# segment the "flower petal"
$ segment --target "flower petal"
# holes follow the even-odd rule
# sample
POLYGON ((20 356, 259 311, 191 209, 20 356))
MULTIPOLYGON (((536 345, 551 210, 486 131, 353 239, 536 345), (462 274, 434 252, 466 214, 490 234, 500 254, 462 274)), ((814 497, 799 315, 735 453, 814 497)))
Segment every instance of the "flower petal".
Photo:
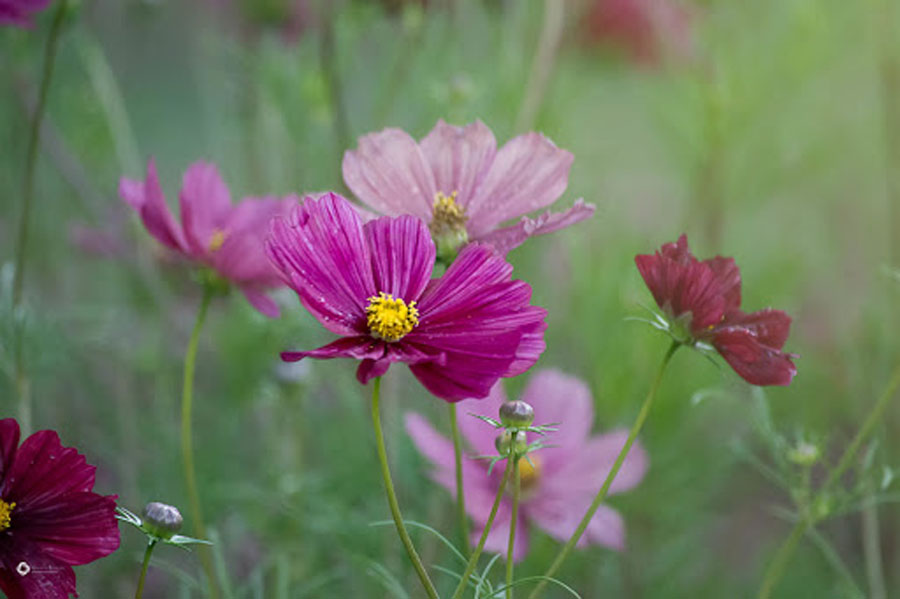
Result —
MULTIPOLYGON (((583 496, 575 500, 555 497, 551 499, 536 499, 530 502, 527 507, 528 517, 533 523, 559 542, 566 542, 574 533, 590 504, 592 497, 583 496)), ((591 520, 586 531, 576 544, 576 548, 584 548, 591 544, 600 544, 618 550, 624 549, 624 523, 620 515, 610 507, 601 505, 597 510, 591 520)))
POLYGON ((22 443, 0 489, 0 496, 8 502, 17 502, 16 517, 22 517, 30 511, 56 501, 59 497, 68 493, 90 491, 94 485, 95 467, 86 463, 85 457, 73 448, 63 447, 56 432, 44 429, 33 434, 22 443))
POLYGON ((278 318, 280 314, 280 310, 278 304, 270 297, 260 290, 248 287, 243 287, 242 291, 249 303, 259 312, 265 316, 271 318, 278 318))
POLYGON ((715 274, 719 282, 721 290, 725 300, 725 312, 739 309, 741 302, 741 278, 740 271, 733 258, 728 258, 720 256, 702 261, 710 267, 715 274))
POLYGON ((385 353, 385 344, 368 336, 361 335, 350 337, 343 337, 317 349, 306 351, 286 351, 281 353, 282 360, 289 362, 295 362, 305 358, 323 359, 344 358, 352 358, 362 360, 376 360, 382 358, 385 353))
MULTIPOLYGON (((608 475, 628 436, 628 430, 620 429, 601 435, 592 437, 577 448, 570 448, 565 462, 546 469, 542 487, 542 494, 562 498, 572 495, 580 495, 592 498, 600 488, 608 475)), ((632 446, 610 487, 609 493, 614 494, 626 491, 637 485, 643 478, 648 468, 649 460, 647 453, 638 440, 632 446)))
POLYGON ((745 328, 751 331, 763 345, 776 349, 782 349, 788 337, 792 320, 785 312, 769 308, 748 314, 742 312, 738 310, 727 314, 722 326, 727 327, 735 326, 745 328))
POLYGON ((326 329, 340 335, 368 334, 365 313, 368 298, 377 293, 372 273, 371 256, 358 214, 345 199, 335 194, 330 193, 317 199, 307 198, 302 205, 294 209, 288 219, 275 218, 265 245, 269 257, 295 290, 303 304, 326 329))
POLYGON ((426 160, 415 140, 402 130, 394 128, 387 128, 380 132, 368 134, 360 138, 357 149, 345 152, 342 165, 344 181, 350 190, 365 204, 383 214, 394 216, 404 214, 410 214, 427 221, 431 218, 434 196, 438 190, 426 160))
POLYGON ((152 158, 148 163, 146 178, 143 182, 124 178, 120 179, 119 190, 120 197, 137 211, 149 233, 162 243, 171 249, 182 253, 187 252, 187 247, 182 230, 175 221, 167 205, 158 180, 155 162, 152 158))
POLYGON ((419 144, 421 150, 433 173, 436 189, 447 195, 458 191, 458 200, 462 208, 466 208, 474 191, 483 179, 494 158, 496 151, 496 141, 490 129, 480 121, 462 127, 452 126, 440 119, 433 129, 419 144))
POLYGON ((483 182, 479 185, 467 206, 467 212, 469 217, 468 230, 472 238, 481 237, 498 224, 550 205, 562 195, 568 184, 568 177, 573 158, 570 152, 557 148, 549 139, 538 133, 531 132, 514 138, 499 150, 483 182))
POLYGON ((365 385, 373 378, 384 375, 392 363, 401 362, 409 364, 434 363, 441 366, 445 363, 446 357, 444 353, 430 348, 420 348, 401 342, 399 343, 384 343, 384 355, 379 358, 365 358, 357 370, 357 379, 361 384, 365 385))
POLYGON ((792 356, 763 344, 750 328, 736 326, 716 330, 711 342, 730 366, 749 383, 760 386, 773 385, 789 385, 796 373, 796 368, 792 361, 792 356))
POLYGON ((594 416, 592 395, 586 384, 579 379, 554 369, 540 369, 532 375, 522 394, 522 400, 534 407, 536 422, 540 424, 558 423, 557 431, 548 433, 544 437, 548 444, 561 448, 579 447, 585 443, 593 425, 594 416))
POLYGON ((120 540, 118 522, 115 516, 116 503, 114 495, 105 497, 91 492, 77 492, 67 494, 52 502, 46 502, 39 507, 24 506, 20 512, 18 505, 14 513, 14 531, 18 537, 24 536, 39 546, 48 555, 68 565, 85 564, 110 554, 119 547, 120 540))
POLYGON ((0 488, 3 488, 5 478, 11 467, 14 462, 17 449, 19 444, 20 434, 19 426, 16 420, 12 418, 0 419, 0 488))
POLYGON ((594 214, 595 208, 594 204, 585 204, 583 199, 578 199, 570 209, 562 213, 553 213, 548 211, 534 219, 524 217, 516 224, 491 231, 476 240, 491 245, 499 253, 504 255, 521 244, 530 237, 552 233, 568 227, 589 218, 594 214))
POLYGON ((230 193, 217 168, 214 164, 200 161, 190 165, 184 175, 179 197, 181 212, 181 218, 186 240, 195 255, 209 254, 211 242, 216 231, 224 231, 232 209, 230 193))
POLYGON ((458 423, 461 434, 471 449, 473 455, 478 456, 493 455, 497 453, 495 446, 495 438, 500 434, 500 430, 493 428, 490 424, 470 414, 475 414, 498 419, 498 408, 508 399, 502 384, 499 380, 492 388, 488 397, 481 399, 467 399, 457 405, 458 423))
POLYGON ((372 267, 375 286, 378 291, 390 294, 407 302, 418 300, 430 280, 435 260, 435 247, 428 229, 422 220, 408 215, 396 218, 382 217, 364 225, 363 230, 371 251, 372 267))
POLYGON ((49 556, 36 544, 24 538, 17 538, 12 535, 5 535, 0 542, 0 588, 8 599, 69 599, 70 594, 76 594, 76 579, 72 568, 49 556))
MULTIPOLYGON (((512 520, 511 515, 511 506, 501 506, 484 545, 484 551, 491 553, 498 553, 506 559, 508 547, 510 524, 512 520)), ((529 537, 527 523, 521 509, 517 522, 513 551, 513 561, 517 563, 524 559, 527 554, 529 543, 529 537)), ((474 532, 472 537, 477 542, 483 532, 483 528, 474 532)))

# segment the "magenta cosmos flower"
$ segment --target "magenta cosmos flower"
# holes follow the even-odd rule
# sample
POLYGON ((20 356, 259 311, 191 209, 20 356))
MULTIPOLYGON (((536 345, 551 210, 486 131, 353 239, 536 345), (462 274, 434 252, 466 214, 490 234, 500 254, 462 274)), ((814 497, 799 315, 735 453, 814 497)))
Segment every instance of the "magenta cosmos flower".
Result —
POLYGON ((543 135, 532 132, 514 138, 499 150, 492 131, 479 121, 460 128, 440 120, 431 132, 418 143, 404 131, 392 127, 361 137, 356 150, 346 152, 343 161, 343 173, 346 184, 359 199, 378 213, 389 215, 412 214, 427 222, 437 244, 439 257, 450 260, 459 247, 469 241, 487 242, 503 254, 523 243, 528 237, 556 231, 590 217, 595 207, 579 200, 566 212, 553 214, 548 211, 534 219, 523 217, 528 213, 548 206, 558 199, 567 186, 573 155, 557 147, 543 135), (517 223, 502 227, 502 223, 522 216, 517 223))
POLYGON ((167 206, 158 179, 154 160, 150 160, 144 182, 121 178, 119 190, 121 197, 138 212, 147 230, 163 245, 190 261, 207 266, 241 289, 248 300, 259 312, 272 318, 279 315, 278 305, 264 293, 265 289, 283 286, 283 282, 266 257, 263 245, 269 222, 274 217, 285 213, 299 200, 295 195, 282 198, 248 198, 235 205, 231 203, 230 194, 215 165, 203 162, 193 163, 185 173, 180 194, 181 226, 175 221, 167 206))
POLYGON ((733 259, 719 256, 699 262, 690 252, 686 235, 682 235, 677 242, 664 244, 654 255, 637 255, 634 261, 658 305, 671 320, 673 337, 686 344, 707 343, 713 346, 740 376, 753 385, 789 385, 797 371, 792 361, 795 356, 781 351, 788 337, 792 318, 780 310, 766 309, 748 314, 741 311, 741 281, 740 272, 733 259))
POLYGON ((283 360, 294 361, 307 357, 323 359, 346 357, 362 360, 356 375, 361 384, 384 374, 393 362, 406 362, 417 379, 434 395, 449 401, 486 396, 499 377, 519 375, 535 363, 544 348, 545 310, 530 305, 531 288, 527 283, 511 280, 512 267, 489 247, 475 243, 465 248, 440 279, 431 280, 436 251, 425 222, 411 216, 378 218, 363 225, 358 212, 343 198, 330 192, 317 199, 309 197, 286 218, 275 219, 267 243, 268 253, 307 309, 326 328, 342 338, 316 350, 282 353, 283 360))
MULTIPOLYGON (((532 406, 538 423, 559 423, 558 430, 540 437, 552 446, 529 454, 532 464, 520 459, 521 500, 514 552, 514 560, 521 560, 527 552, 528 532, 525 525, 530 522, 560 542, 565 542, 571 537, 603 483, 628 435, 625 429, 590 437, 593 418, 593 400, 587 386, 578 379, 554 370, 540 370, 532 376, 521 398, 532 406)), ((486 523, 502 477, 503 464, 498 464, 489 475, 487 460, 466 459, 463 464, 465 502, 466 510, 480 530, 473 532, 472 542, 476 544, 486 523)), ((437 433, 421 415, 411 413, 406 415, 406 427, 417 448, 435 467, 431 474, 433 479, 452 493, 456 493, 454 452, 452 442, 437 433)), ((612 508, 602 504, 593 517, 578 545, 598 544, 618 550, 625 547, 625 527, 621 516, 612 508)), ((459 427, 473 457, 496 455, 494 443, 498 431, 480 419, 467 415, 459 418, 459 427)), ((640 443, 632 447, 611 487, 611 493, 626 491, 639 483, 647 469, 648 459, 640 443)), ((484 548, 493 552, 506 554, 512 510, 511 497, 504 497, 484 548)), ((506 399, 502 386, 497 384, 487 400, 461 402, 461 413, 472 413, 496 418, 499 408, 506 399)), ((538 437, 528 433, 529 443, 538 437)))
POLYGON ((15 419, 1 419, 0 424, 0 588, 8 599, 67 599, 76 592, 76 578, 71 566, 85 564, 110 554, 119 547, 120 540, 115 511, 115 496, 103 496, 92 492, 96 471, 75 448, 62 447, 57 433, 47 430, 36 432, 19 445, 20 431, 15 419))
POLYGON ((31 19, 32 15, 45 9, 51 2, 51 0, 0 0, 0 25, 15 25, 21 27, 31 27, 33 24, 31 19))

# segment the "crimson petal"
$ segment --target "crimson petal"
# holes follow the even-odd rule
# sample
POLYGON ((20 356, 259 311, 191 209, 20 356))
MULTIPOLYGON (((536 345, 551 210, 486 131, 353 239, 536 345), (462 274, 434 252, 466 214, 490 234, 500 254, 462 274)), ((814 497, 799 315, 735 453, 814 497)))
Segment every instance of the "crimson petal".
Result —
POLYGON ((760 340, 750 329, 741 327, 730 327, 717 330, 712 339, 713 345, 734 370, 749 383, 762 386, 769 385, 789 385, 796 373, 796 368, 792 361, 790 355, 763 344, 760 340))

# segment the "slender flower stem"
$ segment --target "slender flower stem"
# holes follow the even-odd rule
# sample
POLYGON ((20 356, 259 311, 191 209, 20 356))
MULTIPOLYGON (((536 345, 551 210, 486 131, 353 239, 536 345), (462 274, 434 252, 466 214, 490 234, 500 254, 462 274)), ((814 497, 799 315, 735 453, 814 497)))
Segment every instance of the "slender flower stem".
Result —
MULTIPOLYGON (((900 385, 900 365, 898 365, 883 393, 878 399, 863 424, 835 467, 816 495, 810 500, 810 505, 815 505, 818 499, 830 490, 850 467, 862 445, 882 419, 885 411, 900 385)), ((820 516, 807 510, 796 523, 789 535, 776 553, 765 574, 760 588, 759 599, 768 599, 783 575, 785 569, 807 529, 815 525, 820 516)))
POLYGON ((456 403, 448 403, 451 426, 451 434, 453 442, 455 462, 456 490, 456 496, 457 514, 461 539, 461 547, 464 554, 468 554, 470 545, 469 538, 469 524, 465 506, 465 501, 462 458, 461 440, 458 423, 457 414, 457 407, 456 403))
POLYGON ((22 201, 15 251, 15 266, 12 293, 13 342, 14 362, 14 381, 18 402, 19 422, 23 435, 29 435, 32 429, 32 411, 29 382, 25 369, 24 344, 25 321, 22 311, 24 277, 30 224, 30 216, 34 199, 34 178, 41 128, 54 67, 58 44, 63 27, 68 6, 68 0, 63 0, 58 3, 53 19, 45 48, 43 67, 38 98, 31 123, 26 156, 22 201))
POLYGON ((145 580, 149 565, 150 558, 157 541, 154 539, 149 542, 145 551, 143 559, 142 566, 135 594, 135 599, 141 599, 143 591, 145 580))
POLYGON ((536 599, 546 586, 547 580, 555 574, 563 562, 582 536, 596 511, 606 498, 612 483, 626 458, 649 413, 667 366, 672 356, 681 344, 677 341, 673 341, 666 353, 624 445, 617 457, 600 490, 574 533, 561 550, 541 581, 529 596, 529 599, 536 599))
POLYGON ((514 553, 515 539, 518 516, 518 512, 521 488, 521 484, 519 464, 519 454, 512 457, 513 467, 513 471, 512 475, 513 479, 512 508, 506 560, 506 578, 505 583, 506 591, 505 593, 506 599, 512 599, 513 595, 512 582, 513 584, 514 553))
POLYGON ((547 91, 556 61, 556 54, 564 33, 565 17, 565 3, 558 0, 545 0, 544 19, 523 100, 516 121, 515 130, 520 132, 532 127, 537 117, 547 91))
POLYGON ((388 502, 397 531, 413 566, 417 573, 422 585, 430 599, 438 599, 438 594, 424 567, 418 555, 406 529, 396 496, 389 467, 380 415, 380 391, 381 377, 374 378, 373 386, 371 412, 377 447, 377 451, 388 502))
MULTIPOLYGON (((194 536, 203 539, 207 536, 197 487, 193 455, 192 422, 193 381, 199 336, 214 292, 212 285, 206 284, 185 356, 182 401, 181 441, 184 473, 190 504, 194 536)), ((213 564, 208 548, 200 548, 201 562, 210 587, 210 595, 214 598, 219 597, 219 592, 213 564)))
POLYGON ((508 481, 513 469, 512 460, 508 459, 496 496, 489 515, 478 543, 470 558, 465 571, 462 576, 458 585, 453 594, 451 599, 460 599, 477 564, 492 526, 505 491, 508 481))

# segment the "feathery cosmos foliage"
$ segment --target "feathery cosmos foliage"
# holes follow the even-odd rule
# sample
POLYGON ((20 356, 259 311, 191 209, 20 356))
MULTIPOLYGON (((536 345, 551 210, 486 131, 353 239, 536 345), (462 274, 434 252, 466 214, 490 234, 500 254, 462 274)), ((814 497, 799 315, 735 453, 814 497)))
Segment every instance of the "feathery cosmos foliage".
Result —
POLYGON ((0 588, 9 599, 66 599, 76 591, 75 575, 71 566, 85 564, 110 554, 118 548, 120 540, 115 511, 115 496, 104 496, 94 493, 95 470, 76 449, 62 446, 56 432, 48 430, 33 433, 19 447, 20 429, 15 419, 1 419, 0 424, 0 588))
POLYGON ((356 375, 361 384, 385 373, 393 362, 406 362, 417 379, 433 394, 450 402, 472 397, 485 397, 498 378, 519 375, 533 365, 544 350, 545 310, 530 305, 531 286, 511 278, 512 267, 488 246, 474 243, 464 249, 440 279, 431 279, 436 250, 425 222, 412 216, 382 217, 363 224, 358 212, 342 197, 329 193, 318 199, 308 198, 286 218, 275 219, 267 244, 269 256, 313 316, 330 331, 342 338, 316 350, 282 353, 284 360, 295 361, 307 357, 324 359, 347 357, 362 360, 356 375))

